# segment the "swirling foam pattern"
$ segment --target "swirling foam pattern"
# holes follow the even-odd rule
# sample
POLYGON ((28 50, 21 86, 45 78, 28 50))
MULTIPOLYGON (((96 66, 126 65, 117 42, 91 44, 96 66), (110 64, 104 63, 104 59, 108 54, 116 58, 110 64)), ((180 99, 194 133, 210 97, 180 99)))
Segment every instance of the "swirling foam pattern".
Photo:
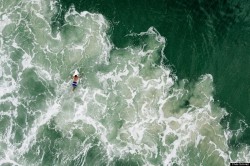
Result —
POLYGON ((249 147, 244 145, 236 151, 229 148, 228 142, 232 134, 228 129, 222 128, 219 121, 228 113, 224 109, 219 107, 213 100, 213 79, 211 74, 203 75, 196 83, 191 83, 186 80, 178 80, 169 67, 162 64, 164 56, 163 51, 167 40, 158 33, 156 29, 152 27, 145 32, 128 34, 128 37, 138 40, 138 44, 129 46, 125 48, 116 48, 107 34, 109 23, 102 15, 87 12, 77 13, 72 6, 65 16, 65 24, 53 34, 51 28, 51 18, 57 11, 57 1, 38 1, 1 0, 0 4, 1 8, 0 17, 0 136, 0 165, 144 165, 227 165, 231 162, 250 162, 250 152, 249 147), (80 70, 81 80, 75 92, 71 92, 70 81, 70 74, 76 68, 80 70))

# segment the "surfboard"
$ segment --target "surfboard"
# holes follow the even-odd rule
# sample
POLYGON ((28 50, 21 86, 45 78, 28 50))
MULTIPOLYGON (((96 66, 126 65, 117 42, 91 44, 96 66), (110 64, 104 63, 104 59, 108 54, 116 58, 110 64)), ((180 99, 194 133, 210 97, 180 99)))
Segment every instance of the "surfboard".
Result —
MULTIPOLYGON (((72 91, 74 91, 76 88, 79 81, 78 79, 77 83, 74 83, 73 81, 72 86, 73 86, 72 91), (75 85, 75 86, 74 86, 75 85)), ((76 75, 79 77, 79 73, 78 70, 76 70, 74 71, 73 78, 76 75)), ((78 78, 79 79, 79 78, 78 78)))
POLYGON ((79 74, 78 70, 75 70, 73 76, 77 75, 78 77, 79 75, 79 74))

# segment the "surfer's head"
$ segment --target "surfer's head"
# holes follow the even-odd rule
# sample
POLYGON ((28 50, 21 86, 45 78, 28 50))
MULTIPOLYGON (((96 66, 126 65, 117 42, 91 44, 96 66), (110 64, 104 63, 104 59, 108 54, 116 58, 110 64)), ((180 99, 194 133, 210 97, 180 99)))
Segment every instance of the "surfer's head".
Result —
POLYGON ((74 77, 77 77, 77 75, 74 75, 74 77))

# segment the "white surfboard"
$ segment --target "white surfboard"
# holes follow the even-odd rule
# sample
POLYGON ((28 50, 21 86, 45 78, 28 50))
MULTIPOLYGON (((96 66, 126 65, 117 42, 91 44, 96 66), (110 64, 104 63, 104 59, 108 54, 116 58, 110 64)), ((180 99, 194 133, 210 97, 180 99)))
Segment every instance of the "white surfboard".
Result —
POLYGON ((73 76, 77 75, 78 77, 79 75, 79 74, 78 70, 75 70, 73 76))

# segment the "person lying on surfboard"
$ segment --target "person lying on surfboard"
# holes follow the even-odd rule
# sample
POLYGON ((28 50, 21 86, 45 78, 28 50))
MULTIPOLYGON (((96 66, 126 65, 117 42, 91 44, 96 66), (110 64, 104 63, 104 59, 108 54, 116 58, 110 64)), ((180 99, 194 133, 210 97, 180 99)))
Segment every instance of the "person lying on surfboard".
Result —
POLYGON ((73 75, 73 80, 72 87, 73 87, 72 91, 74 91, 78 84, 79 77, 79 73, 76 69, 73 75))

